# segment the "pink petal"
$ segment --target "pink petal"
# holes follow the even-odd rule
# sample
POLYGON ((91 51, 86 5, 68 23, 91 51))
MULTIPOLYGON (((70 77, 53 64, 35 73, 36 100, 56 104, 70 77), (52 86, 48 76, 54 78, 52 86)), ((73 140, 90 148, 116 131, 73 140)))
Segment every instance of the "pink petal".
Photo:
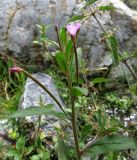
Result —
POLYGON ((81 26, 81 24, 79 23, 75 23, 77 24, 72 23, 72 24, 67 25, 67 27, 66 27, 68 31, 71 36, 75 37, 81 26))
POLYGON ((22 68, 18 67, 13 67, 9 69, 9 72, 12 73, 17 73, 22 71, 22 68))

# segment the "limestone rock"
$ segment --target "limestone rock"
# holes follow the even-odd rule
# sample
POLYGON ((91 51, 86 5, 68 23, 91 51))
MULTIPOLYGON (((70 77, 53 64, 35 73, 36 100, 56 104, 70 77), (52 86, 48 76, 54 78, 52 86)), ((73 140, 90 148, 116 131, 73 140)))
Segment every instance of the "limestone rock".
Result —
MULTIPOLYGON (((137 44, 135 44, 135 40, 137 37, 136 35, 137 31, 137 12, 136 12, 132 10, 122 2, 119 0, 99 0, 93 8, 97 6, 113 5, 116 9, 115 11, 107 11, 103 13, 97 14, 96 15, 98 19, 106 31, 111 31, 113 27, 113 25, 116 29, 116 36, 118 39, 119 43, 119 47, 122 52, 125 51, 136 51, 137 49, 137 44)), ((93 68, 105 66, 109 66, 112 63, 112 59, 109 52, 108 48, 102 43, 101 42, 101 36, 103 32, 101 28, 93 16, 91 19, 89 19, 85 22, 83 28, 88 31, 83 36, 83 31, 81 35, 80 33, 80 37, 84 38, 84 43, 82 43, 85 50, 87 54, 87 58, 89 61, 89 68, 93 68)), ((78 8, 77 7, 76 12, 78 12, 78 8)))
MULTIPOLYGON (((72 1, 66 0, 14 0, 0 0, 0 51, 8 51, 17 58, 26 60, 30 56, 32 57, 31 58, 35 56, 39 53, 39 50, 33 46, 33 38, 35 37, 36 33, 36 24, 45 24, 49 25, 49 24, 53 25, 53 26, 57 24, 59 25, 63 24, 68 17, 71 16, 74 7, 76 3, 76 0, 70 0, 72 1)), ((51 25, 50 29, 49 34, 51 38, 55 38, 55 35, 53 31, 53 27, 51 25)))

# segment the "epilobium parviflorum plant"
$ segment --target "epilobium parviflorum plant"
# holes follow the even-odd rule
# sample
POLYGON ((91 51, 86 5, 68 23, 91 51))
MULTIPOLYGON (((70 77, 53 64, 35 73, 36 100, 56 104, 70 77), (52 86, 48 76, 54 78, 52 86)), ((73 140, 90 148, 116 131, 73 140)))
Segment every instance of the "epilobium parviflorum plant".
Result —
MULTIPOLYGON (((81 67, 81 55, 82 49, 78 48, 77 44, 80 30, 84 21, 93 16, 102 30, 104 34, 104 39, 109 48, 113 58, 115 66, 122 62, 129 70, 134 79, 137 81, 137 77, 132 68, 128 65, 127 60, 128 58, 123 56, 123 54, 119 51, 118 47, 118 43, 116 38, 113 32, 106 33, 106 31, 98 19, 95 13, 102 11, 114 10, 115 8, 111 6, 102 6, 97 8, 92 11, 91 5, 98 0, 90 0, 86 2, 83 8, 89 8, 88 12, 73 16, 69 21, 67 25, 61 28, 55 25, 55 30, 58 42, 50 41, 46 36, 42 34, 42 38, 39 43, 48 51, 48 43, 55 45, 57 50, 54 57, 62 73, 67 84, 68 90, 68 102, 64 102, 65 106, 62 106, 55 96, 45 86, 29 73, 25 70, 19 67, 10 68, 10 73, 18 73, 22 72, 30 78, 40 86, 46 93, 50 95, 60 108, 62 112, 56 112, 53 108, 48 105, 42 107, 34 108, 33 107, 19 111, 17 111, 9 116, 8 118, 15 118, 36 115, 51 115, 56 116, 67 123, 68 123, 69 128, 72 132, 73 138, 73 142, 69 143, 71 138, 66 139, 68 133, 65 130, 57 129, 57 140, 55 140, 55 150, 57 153, 59 160, 68 160, 73 159, 80 160, 84 157, 88 157, 94 159, 115 160, 124 159, 125 157, 132 158, 129 152, 126 151, 131 148, 130 153, 131 152, 137 149, 137 142, 133 137, 124 136, 128 134, 127 130, 123 124, 119 120, 115 115, 109 116, 105 109, 105 107, 97 105, 97 97, 92 93, 96 91, 96 85, 107 82, 106 77, 95 78, 90 83, 86 76, 85 77, 86 72, 82 72, 81 67), (92 107, 88 107, 90 103, 92 103, 92 107), (88 101, 90 97, 91 101, 88 101)), ((40 30, 44 28, 39 26, 40 30)), ((44 27, 46 29, 48 28, 44 27)))

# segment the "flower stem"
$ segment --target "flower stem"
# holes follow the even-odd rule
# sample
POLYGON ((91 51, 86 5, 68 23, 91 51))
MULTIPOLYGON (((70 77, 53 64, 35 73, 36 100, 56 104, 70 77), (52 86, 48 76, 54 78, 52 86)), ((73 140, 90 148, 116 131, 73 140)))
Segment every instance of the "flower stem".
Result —
POLYGON ((77 160, 80 160, 81 158, 79 144, 78 138, 77 127, 76 119, 75 104, 75 98, 72 94, 72 83, 70 75, 70 66, 68 66, 68 72, 67 76, 68 86, 69 90, 70 102, 72 113, 71 117, 72 119, 72 126, 74 139, 76 152, 77 158, 77 160))
POLYGON ((73 41, 73 45, 75 57, 76 69, 76 75, 77 83, 78 85, 79 73, 78 60, 77 51, 76 44, 74 40, 73 41))
POLYGON ((55 97, 43 84, 30 74, 26 71, 22 69, 22 72, 25 74, 30 78, 36 83, 43 89, 44 89, 45 92, 49 94, 52 98, 58 105, 62 111, 66 114, 66 113, 59 101, 55 98, 55 97))
POLYGON ((72 109, 72 125, 74 138, 76 151, 77 156, 77 160, 80 160, 81 158, 79 146, 78 135, 77 130, 76 119, 75 106, 75 97, 71 96, 71 101, 72 107, 71 105, 72 109))

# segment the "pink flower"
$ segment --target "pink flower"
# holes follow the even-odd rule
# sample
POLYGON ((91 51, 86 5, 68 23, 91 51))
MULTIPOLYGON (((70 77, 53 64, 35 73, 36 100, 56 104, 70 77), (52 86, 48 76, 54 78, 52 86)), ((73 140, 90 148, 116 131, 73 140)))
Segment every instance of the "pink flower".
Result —
POLYGON ((81 23, 71 23, 73 24, 68 24, 66 28, 67 28, 68 31, 72 38, 75 38, 77 34, 80 29, 81 25, 81 23))
POLYGON ((22 71, 23 69, 19 67, 13 67, 9 69, 9 72, 12 73, 17 73, 22 71))

